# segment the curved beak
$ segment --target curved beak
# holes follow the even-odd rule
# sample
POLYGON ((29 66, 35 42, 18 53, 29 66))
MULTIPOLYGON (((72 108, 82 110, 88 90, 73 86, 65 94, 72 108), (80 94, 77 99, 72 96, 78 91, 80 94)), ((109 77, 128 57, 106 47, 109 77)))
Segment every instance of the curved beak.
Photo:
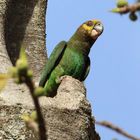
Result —
POLYGON ((103 24, 99 23, 97 23, 93 28, 91 32, 91 36, 95 39, 99 37, 97 36, 100 36, 102 33, 104 29, 103 24))

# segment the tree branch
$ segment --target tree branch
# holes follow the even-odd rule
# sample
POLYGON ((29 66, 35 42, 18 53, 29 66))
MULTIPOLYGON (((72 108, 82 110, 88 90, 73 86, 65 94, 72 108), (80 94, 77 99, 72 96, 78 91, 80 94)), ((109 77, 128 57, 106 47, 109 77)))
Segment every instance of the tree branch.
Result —
POLYGON ((106 121, 103 121, 99 122, 101 121, 96 121, 96 124, 99 125, 106 127, 124 136, 132 140, 140 140, 140 138, 136 138, 136 137, 128 133, 119 127, 111 123, 106 121))
POLYGON ((31 96, 33 100, 37 114, 37 118, 39 127, 39 132, 40 140, 47 140, 46 130, 45 123, 43 116, 41 112, 41 109, 38 99, 39 98, 34 95, 34 89, 35 91, 34 85, 31 79, 27 77, 24 78, 26 78, 25 81, 25 82, 28 87, 30 91, 31 96))
POLYGON ((113 9, 112 12, 121 14, 125 14, 131 12, 129 13, 134 12, 140 11, 140 2, 130 5, 127 5, 123 7, 113 9))

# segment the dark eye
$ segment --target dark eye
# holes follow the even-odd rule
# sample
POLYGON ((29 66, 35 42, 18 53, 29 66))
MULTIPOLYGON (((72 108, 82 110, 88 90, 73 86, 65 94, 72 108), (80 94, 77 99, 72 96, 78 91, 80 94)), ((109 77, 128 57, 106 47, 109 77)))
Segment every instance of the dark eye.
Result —
POLYGON ((87 24, 89 26, 93 26, 93 22, 92 21, 88 21, 87 24))
POLYGON ((95 24, 99 26, 102 24, 100 23, 95 24))

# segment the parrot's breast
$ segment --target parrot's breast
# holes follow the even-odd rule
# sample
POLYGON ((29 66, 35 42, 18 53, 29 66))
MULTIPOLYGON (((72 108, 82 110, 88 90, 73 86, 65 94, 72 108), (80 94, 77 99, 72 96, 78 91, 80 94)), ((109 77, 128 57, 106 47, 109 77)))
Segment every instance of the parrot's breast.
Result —
POLYGON ((63 57, 60 63, 64 71, 64 74, 67 75, 73 76, 75 78, 80 80, 83 75, 84 72, 86 68, 85 69, 86 64, 85 63, 87 58, 80 52, 78 52, 78 51, 67 48, 63 57))

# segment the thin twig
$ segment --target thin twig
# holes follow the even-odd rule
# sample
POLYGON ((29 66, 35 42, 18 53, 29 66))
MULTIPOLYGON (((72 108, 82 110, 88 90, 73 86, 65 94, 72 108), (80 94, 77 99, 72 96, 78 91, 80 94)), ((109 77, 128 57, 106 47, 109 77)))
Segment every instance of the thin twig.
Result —
POLYGON ((45 124, 45 122, 43 116, 41 112, 41 108, 38 100, 38 97, 34 96, 34 88, 35 90, 34 85, 31 79, 27 77, 26 78, 25 82, 28 87, 30 91, 31 96, 33 100, 37 114, 38 121, 39 133, 40 140, 47 140, 48 138, 46 129, 45 124))
POLYGON ((140 138, 136 138, 136 137, 128 133, 119 127, 114 125, 114 124, 111 123, 106 121, 100 121, 102 122, 96 121, 96 124, 99 125, 106 127, 124 136, 132 140, 140 140, 140 138))
POLYGON ((130 5, 129 5, 122 7, 116 9, 118 9, 116 13, 125 14, 131 12, 133 12, 140 11, 140 2, 137 2, 137 3, 130 5))

